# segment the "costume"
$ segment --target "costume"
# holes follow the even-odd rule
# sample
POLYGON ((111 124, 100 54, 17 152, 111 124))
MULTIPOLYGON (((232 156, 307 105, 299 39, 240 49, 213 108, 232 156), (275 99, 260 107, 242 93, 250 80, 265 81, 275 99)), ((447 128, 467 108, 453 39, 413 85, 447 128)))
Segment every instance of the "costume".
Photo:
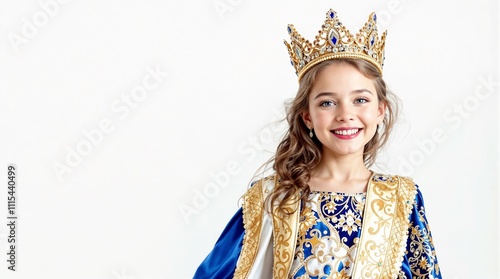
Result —
POLYGON ((273 176, 262 179, 253 185, 245 195, 243 206, 230 221, 212 251, 200 266, 194 276, 195 279, 210 278, 382 278, 441 278, 439 267, 425 213, 422 195, 415 184, 407 177, 373 174, 370 179, 366 193, 346 194, 327 192, 311 192, 311 202, 305 205, 294 202, 287 203, 290 209, 298 209, 295 214, 288 216, 278 214, 270 215, 265 207, 265 199, 279 181, 273 176))
MULTIPOLYGON (((279 178, 275 176, 266 177, 256 182, 245 194, 242 207, 234 216, 226 227, 213 250, 199 267, 194 276, 195 279, 221 279, 225 278, 276 279, 288 278, 299 279, 313 278, 322 279, 363 279, 442 278, 425 214, 423 199, 418 187, 410 178, 373 173, 369 181, 366 193, 350 194, 312 191, 306 203, 302 204, 299 193, 295 193, 279 210, 266 199, 279 184, 279 178)), ((287 28, 291 43, 284 41, 300 83, 307 71, 326 60, 339 59, 361 59, 374 65, 381 77, 385 54, 386 31, 379 38, 376 23, 376 16, 373 12, 358 34, 353 35, 343 26, 335 11, 329 9, 324 23, 312 42, 303 38, 291 24, 287 28)), ((312 127, 309 127, 309 136, 313 139, 312 127)))

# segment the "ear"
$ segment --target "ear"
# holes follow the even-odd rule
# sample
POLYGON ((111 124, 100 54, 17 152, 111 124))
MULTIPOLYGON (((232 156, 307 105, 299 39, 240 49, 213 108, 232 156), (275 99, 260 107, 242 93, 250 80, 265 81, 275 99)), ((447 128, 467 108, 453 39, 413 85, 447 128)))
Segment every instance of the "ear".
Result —
POLYGON ((385 116, 386 108, 387 108, 387 104, 385 102, 380 102, 379 104, 378 113, 378 117, 377 117, 379 125, 384 120, 385 116))
POLYGON ((311 116, 308 110, 304 110, 306 111, 301 112, 301 117, 303 121, 308 128, 312 128, 313 126, 313 125, 312 121, 311 116))

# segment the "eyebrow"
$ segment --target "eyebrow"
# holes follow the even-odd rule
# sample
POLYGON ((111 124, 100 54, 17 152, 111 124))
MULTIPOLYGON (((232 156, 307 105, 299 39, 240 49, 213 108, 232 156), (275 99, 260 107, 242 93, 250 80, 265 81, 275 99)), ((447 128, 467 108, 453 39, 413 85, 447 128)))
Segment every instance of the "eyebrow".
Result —
MULTIPOLYGON (((316 95, 314 99, 316 99, 323 96, 327 96, 338 95, 338 93, 334 92, 322 92, 317 95, 316 95)), ((373 94, 370 90, 366 89, 358 89, 350 92, 352 94, 359 94, 365 92, 369 93, 373 95, 373 94)))

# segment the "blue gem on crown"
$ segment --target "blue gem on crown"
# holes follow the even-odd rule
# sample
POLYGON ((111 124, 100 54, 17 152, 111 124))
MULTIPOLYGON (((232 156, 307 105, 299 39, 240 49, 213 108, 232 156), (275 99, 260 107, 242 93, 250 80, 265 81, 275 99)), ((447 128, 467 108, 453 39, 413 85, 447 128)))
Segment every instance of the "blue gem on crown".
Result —
POLYGON ((329 34, 329 38, 332 45, 335 46, 337 45, 339 38, 339 36, 337 32, 333 29, 331 29, 329 34))

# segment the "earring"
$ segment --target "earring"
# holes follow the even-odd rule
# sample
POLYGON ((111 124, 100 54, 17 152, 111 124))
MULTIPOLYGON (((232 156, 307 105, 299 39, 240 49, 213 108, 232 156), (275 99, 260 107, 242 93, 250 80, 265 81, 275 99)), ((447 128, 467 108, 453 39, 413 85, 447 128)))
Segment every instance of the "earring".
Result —
POLYGON ((382 128, 380 124, 377 124, 377 132, 380 133, 382 132, 382 128))
POLYGON ((313 138, 314 134, 313 136, 313 128, 309 128, 310 132, 309 130, 309 134, 310 138, 313 138))

